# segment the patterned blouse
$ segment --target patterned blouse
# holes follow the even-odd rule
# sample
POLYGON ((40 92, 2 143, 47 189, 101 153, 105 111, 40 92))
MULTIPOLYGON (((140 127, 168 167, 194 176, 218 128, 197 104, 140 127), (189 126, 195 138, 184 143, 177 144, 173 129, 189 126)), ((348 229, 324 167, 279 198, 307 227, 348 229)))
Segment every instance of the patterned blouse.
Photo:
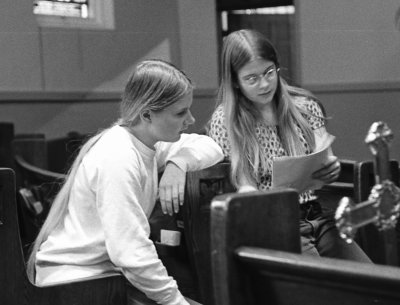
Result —
MULTIPOLYGON (((273 157, 289 156, 283 146, 276 125, 266 125, 262 122, 257 122, 256 127, 256 132, 257 140, 260 142, 263 149, 263 153, 262 157, 264 157, 268 168, 259 168, 259 181, 257 181, 257 186, 259 190, 267 190, 271 188, 272 166, 273 157)), ((230 145, 228 141, 228 136, 224 121, 225 118, 221 104, 213 113, 210 124, 208 133, 220 146, 224 153, 225 157, 230 158, 230 145)), ((296 97, 295 102, 303 104, 311 115, 304 115, 313 130, 315 130, 325 125, 322 111, 317 102, 303 97, 296 97)), ((301 203, 316 199, 316 197, 312 191, 307 191, 299 195, 299 201, 301 203)), ((299 127, 297 127, 298 133, 300 135, 300 139, 305 148, 305 153, 309 154, 312 152, 304 137, 303 133, 299 127)))

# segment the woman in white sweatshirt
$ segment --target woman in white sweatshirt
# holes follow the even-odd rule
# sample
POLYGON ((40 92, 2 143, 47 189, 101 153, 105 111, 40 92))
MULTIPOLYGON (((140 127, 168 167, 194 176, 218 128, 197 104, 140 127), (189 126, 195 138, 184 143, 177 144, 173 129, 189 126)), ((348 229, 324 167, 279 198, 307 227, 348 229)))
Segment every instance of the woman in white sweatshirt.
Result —
POLYGON ((176 282, 168 273, 157 255, 153 242, 149 238, 150 230, 148 220, 156 201, 158 186, 158 171, 165 170, 160 182, 159 194, 163 211, 170 214, 177 211, 182 203, 186 171, 202 169, 221 161, 224 155, 218 145, 210 137, 193 134, 181 134, 194 120, 190 111, 193 87, 186 75, 171 64, 158 60, 147 60, 138 64, 126 85, 120 108, 120 119, 112 126, 89 139, 81 149, 65 181, 33 246, 28 263, 28 273, 32 282, 39 286, 45 286, 108 276, 122 273, 130 283, 128 290, 129 304, 189 304, 179 291, 176 282))

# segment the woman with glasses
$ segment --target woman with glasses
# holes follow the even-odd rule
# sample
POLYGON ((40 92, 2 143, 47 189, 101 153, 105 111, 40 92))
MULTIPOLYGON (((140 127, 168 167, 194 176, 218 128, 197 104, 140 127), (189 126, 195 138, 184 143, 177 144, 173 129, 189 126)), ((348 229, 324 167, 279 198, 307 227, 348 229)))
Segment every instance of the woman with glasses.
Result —
MULTIPOLYGON (((231 161, 231 180, 239 191, 257 190, 267 190, 271 188, 272 163, 273 157, 306 155, 313 152, 329 135, 325 128, 325 118, 317 100, 311 93, 303 89, 291 86, 280 76, 280 67, 277 53, 273 45, 261 34, 252 30, 239 30, 228 35, 224 40, 221 61, 221 77, 216 108, 210 121, 208 133, 222 148, 226 157, 231 161)), ((340 258, 366 262, 371 262, 356 243, 348 244, 340 238, 335 225, 333 212, 320 205, 313 191, 307 190, 299 195, 301 220, 300 224, 302 252, 307 254, 340 258)), ((313 173, 313 178, 318 179, 325 183, 331 183, 338 178, 340 171, 340 164, 337 157, 331 154, 327 163, 321 168, 313 173)))

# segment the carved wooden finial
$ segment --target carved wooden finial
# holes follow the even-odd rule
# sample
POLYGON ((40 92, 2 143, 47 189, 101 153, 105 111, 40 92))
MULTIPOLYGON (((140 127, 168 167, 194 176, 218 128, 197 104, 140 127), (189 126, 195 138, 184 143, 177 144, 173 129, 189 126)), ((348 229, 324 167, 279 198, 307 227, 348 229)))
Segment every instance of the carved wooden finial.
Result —
POLYGON ((369 146, 371 151, 374 156, 376 156, 382 147, 383 147, 387 148, 391 142, 394 136, 391 130, 385 122, 379 121, 378 122, 374 122, 371 126, 365 139, 365 143, 369 146))
POLYGON ((400 214, 400 190, 391 180, 389 153, 389 145, 393 138, 393 134, 386 123, 378 121, 372 124, 366 137, 365 141, 375 158, 374 162, 375 184, 367 201, 355 204, 350 198, 344 197, 340 202, 335 214, 336 224, 339 230, 340 235, 349 243, 353 240, 357 229, 373 222, 379 230, 389 230, 395 227, 400 214))
POLYGON ((391 180, 390 163, 389 152, 390 144, 393 138, 393 134, 386 123, 379 121, 373 123, 370 128, 365 140, 366 144, 368 145, 374 157, 374 163, 375 179, 377 184, 382 182, 386 180, 391 180))

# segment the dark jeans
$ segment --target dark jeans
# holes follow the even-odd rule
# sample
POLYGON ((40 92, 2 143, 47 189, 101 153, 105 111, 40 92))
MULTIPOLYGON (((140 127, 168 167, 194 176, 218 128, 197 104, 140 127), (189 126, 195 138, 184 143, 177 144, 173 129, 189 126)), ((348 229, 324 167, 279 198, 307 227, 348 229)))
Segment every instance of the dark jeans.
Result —
POLYGON ((351 244, 346 243, 340 236, 335 224, 334 215, 334 211, 324 208, 316 201, 311 201, 300 205, 300 223, 301 245, 303 254, 336 258, 350 260, 367 263, 373 263, 354 240, 351 244))

